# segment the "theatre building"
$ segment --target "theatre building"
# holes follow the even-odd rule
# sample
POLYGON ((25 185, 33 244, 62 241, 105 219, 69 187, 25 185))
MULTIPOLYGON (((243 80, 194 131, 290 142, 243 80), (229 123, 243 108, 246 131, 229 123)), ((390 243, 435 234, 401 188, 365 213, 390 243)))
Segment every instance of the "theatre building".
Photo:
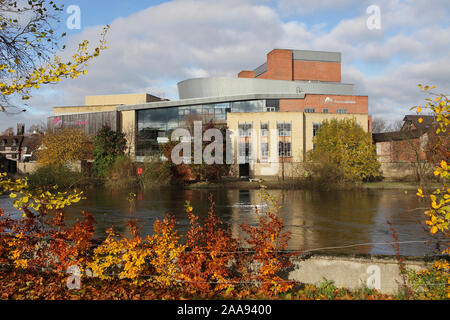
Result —
POLYGON ((88 96, 85 100, 85 106, 55 107, 53 114, 48 120, 49 130, 55 130, 66 127, 78 127, 93 135, 105 123, 115 130, 124 132, 129 142, 131 152, 137 161, 143 161, 146 157, 159 152, 159 144, 167 142, 174 129, 185 127, 188 121, 200 120, 206 123, 212 121, 218 126, 227 126, 232 132, 231 141, 234 158, 233 172, 237 175, 255 177, 290 175, 296 175, 307 151, 313 149, 313 138, 323 121, 327 119, 354 118, 365 131, 371 132, 371 118, 368 114, 368 96, 353 95, 354 85, 341 82, 341 54, 337 52, 275 49, 267 54, 266 62, 254 69, 241 71, 237 77, 215 77, 188 79, 178 83, 179 100, 169 101, 147 94, 137 94, 88 96))

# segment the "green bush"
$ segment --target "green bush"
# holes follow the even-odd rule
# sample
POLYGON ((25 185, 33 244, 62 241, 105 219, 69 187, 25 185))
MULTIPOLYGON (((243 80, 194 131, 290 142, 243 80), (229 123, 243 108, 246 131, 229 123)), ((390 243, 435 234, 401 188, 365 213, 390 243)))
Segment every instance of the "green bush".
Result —
POLYGON ((311 177, 318 185, 329 184, 331 185, 336 184, 339 186, 343 184, 356 184, 373 179, 379 176, 380 163, 378 162, 375 147, 372 142, 370 133, 364 131, 362 127, 357 123, 355 119, 345 119, 341 120, 333 119, 332 120, 323 122, 314 139, 314 149, 308 152, 309 170, 311 177))
POLYGON ((123 156, 125 152, 127 142, 125 138, 125 134, 113 131, 109 126, 103 126, 98 132, 95 138, 94 143, 94 155, 93 172, 95 176, 100 177, 106 177, 110 172, 118 156, 123 156))
POLYGON ((66 166, 47 165, 40 167, 33 172, 28 176, 30 186, 43 187, 51 187, 58 184, 58 187, 64 189, 69 188, 73 186, 78 186, 84 182, 85 178, 80 172, 73 171, 73 170, 66 166))

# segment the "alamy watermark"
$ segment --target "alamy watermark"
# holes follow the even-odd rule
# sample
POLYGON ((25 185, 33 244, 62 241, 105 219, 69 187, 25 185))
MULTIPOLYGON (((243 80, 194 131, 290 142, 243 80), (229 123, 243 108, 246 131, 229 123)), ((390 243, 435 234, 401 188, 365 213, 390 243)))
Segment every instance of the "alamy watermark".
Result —
POLYGON ((371 275, 367 278, 366 284, 369 289, 372 289, 381 290, 381 270, 379 266, 375 265, 371 265, 367 268, 366 272, 371 275))
MULTIPOLYGON (((187 128, 177 128, 171 133, 171 142, 179 142, 172 148, 170 161, 176 165, 185 164, 206 164, 210 165, 215 164, 243 164, 256 162, 261 156, 258 152, 258 146, 262 141, 261 137, 254 128, 246 132, 244 136, 240 134, 240 130, 236 131, 228 129, 225 132, 225 137, 222 131, 216 128, 212 128, 208 129, 203 132, 202 121, 194 121, 193 132, 191 133, 187 128), (211 142, 204 147, 203 142, 211 142), (234 150, 236 147, 236 158, 234 150)), ((268 129, 265 137, 268 149, 268 154, 272 155, 272 159, 266 162, 270 165, 263 168, 263 174, 267 175, 274 174, 278 172, 279 147, 278 142, 279 133, 277 129, 273 130, 268 129)))
POLYGON ((81 8, 77 5, 70 5, 69 7, 68 5, 66 12, 69 16, 66 21, 66 25, 69 30, 75 30, 73 29, 80 30, 81 28, 81 8))
POLYGON ((369 16, 366 22, 367 28, 370 30, 380 30, 381 28, 381 10, 379 6, 375 5, 369 5, 371 6, 367 7, 366 12, 369 16))

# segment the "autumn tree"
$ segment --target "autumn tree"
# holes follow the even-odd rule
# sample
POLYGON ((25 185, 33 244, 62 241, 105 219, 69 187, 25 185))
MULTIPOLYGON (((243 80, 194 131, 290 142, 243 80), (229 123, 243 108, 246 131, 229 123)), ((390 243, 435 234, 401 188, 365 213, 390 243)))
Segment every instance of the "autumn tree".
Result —
MULTIPOLYGON (((411 110, 416 110, 417 114, 421 114, 422 110, 429 111, 435 115, 437 124, 433 138, 433 150, 436 151, 436 156, 441 156, 441 161, 435 166, 434 175, 442 181, 442 185, 429 195, 430 202, 429 209, 424 213, 427 217, 425 223, 429 226, 431 235, 438 233, 448 240, 450 236, 450 209, 449 205, 450 201, 450 187, 447 182, 450 176, 450 166, 448 162, 448 149, 447 149, 449 137, 448 130, 450 123, 450 99, 444 94, 438 94, 432 91, 435 86, 425 86, 419 85, 420 89, 429 94, 429 97, 425 99, 426 104, 412 107, 411 110)), ((442 282, 444 279, 446 285, 444 294, 437 294, 450 300, 450 275, 450 264, 448 258, 450 254, 450 247, 447 246, 441 253, 447 256, 447 260, 441 260, 436 262, 432 267, 428 268, 424 271, 414 273, 413 278, 417 283, 417 278, 428 280, 424 282, 442 282)), ((436 286, 429 287, 420 285, 420 290, 428 297, 436 296, 436 286)), ((422 198, 426 198, 422 189, 418 189, 417 195, 422 198)), ((423 118, 419 118, 419 123, 423 122, 423 118)), ((436 157, 434 161, 436 164, 436 157)))
POLYGON ((88 48, 88 41, 86 40, 79 44, 77 50, 72 56, 72 61, 64 61, 55 53, 66 48, 61 42, 65 34, 57 35, 55 30, 60 22, 60 17, 63 7, 50 0, 33 0, 25 1, 3 0, 0 5, 0 107, 3 112, 13 113, 27 111, 21 106, 16 106, 12 101, 19 99, 23 103, 31 97, 32 90, 38 89, 43 85, 59 83, 63 79, 74 79, 87 72, 86 68, 90 60, 99 55, 102 50, 106 49, 105 42, 105 36, 109 25, 105 28, 101 35, 99 46, 90 52, 88 48))
POLYGON ((14 134, 14 128, 12 127, 11 127, 7 128, 7 129, 3 131, 1 135, 4 136, 13 136, 14 134))
POLYGON ((67 128, 53 133, 49 133, 44 136, 42 146, 37 152, 38 154, 38 161, 45 165, 52 165, 63 166, 72 161, 76 161, 90 159, 92 158, 92 138, 86 134, 80 129, 75 129, 67 128))
MULTIPOLYGON (((449 227, 450 223, 450 210, 449 206, 450 198, 450 189, 448 185, 448 179, 450 175, 450 166, 447 162, 448 149, 445 153, 441 153, 442 158, 434 171, 434 175, 440 178, 443 183, 441 187, 433 192, 430 196, 431 204, 431 208, 424 213, 430 218, 426 222, 429 226, 432 234, 439 232, 443 233, 445 236, 450 237, 449 227)), ((421 89, 430 94, 431 97, 426 99, 425 105, 412 107, 411 109, 415 109, 418 114, 424 109, 431 111, 435 114, 437 123, 435 142, 434 148, 441 148, 448 143, 448 128, 450 124, 450 103, 449 98, 445 95, 432 92, 433 87, 419 85, 421 89), (434 99, 430 98, 434 96, 434 99)), ((419 197, 424 197, 423 192, 420 188, 418 192, 419 197)), ((447 248, 446 253, 450 254, 450 248, 447 248)), ((419 122, 423 121, 420 117, 419 122)))
POLYGON ((371 135, 356 123, 355 119, 345 119, 341 120, 333 119, 332 120, 323 122, 314 139, 314 148, 309 152, 308 157, 310 161, 311 170, 313 175, 325 175, 331 179, 338 180, 342 182, 357 182, 379 176, 378 170, 380 166, 377 157, 375 147, 372 143, 371 135))
POLYGON ((201 133, 202 154, 208 146, 214 143, 217 147, 212 155, 214 157, 222 158, 222 163, 216 163, 214 162, 209 164, 203 159, 202 163, 195 163, 195 153, 191 154, 190 163, 183 163, 176 165, 172 163, 171 157, 173 148, 179 143, 171 140, 167 143, 160 146, 163 154, 171 163, 172 171, 174 175, 182 180, 215 181, 220 181, 222 176, 227 175, 230 169, 230 164, 225 163, 226 155, 226 139, 227 135, 226 131, 226 127, 217 125, 212 119, 205 123, 201 116, 197 115, 194 116, 190 115, 185 117, 184 122, 184 127, 188 130, 191 137, 195 137, 194 131, 195 123, 198 122, 202 122, 201 133), (222 141, 216 141, 212 137, 210 142, 203 139, 206 132, 211 129, 214 130, 219 130, 221 137, 223 137, 222 141), (221 151, 221 155, 215 153, 215 151, 221 151))

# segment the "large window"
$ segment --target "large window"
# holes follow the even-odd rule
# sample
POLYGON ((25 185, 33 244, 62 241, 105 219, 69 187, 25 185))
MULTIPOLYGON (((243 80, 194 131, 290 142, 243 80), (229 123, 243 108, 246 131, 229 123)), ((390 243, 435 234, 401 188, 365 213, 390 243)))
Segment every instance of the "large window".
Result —
POLYGON ((268 161, 269 153, 269 127, 268 123, 261 123, 260 128, 260 136, 261 142, 260 146, 261 150, 261 160, 262 162, 266 162, 268 161))
POLYGON ((291 142, 285 142, 279 141, 279 156, 282 157, 291 157, 291 142))
POLYGON ((313 123, 313 137, 315 137, 316 136, 318 131, 321 126, 321 124, 319 123, 313 123))
POLYGON ((337 113, 340 114, 346 114, 347 113, 347 109, 337 109, 337 113))
POLYGON ((279 137, 280 136, 291 136, 291 123, 288 123, 285 122, 281 123, 277 123, 277 128, 279 137))
MULTIPOLYGON (((251 100, 247 101, 226 102, 213 104, 196 105, 173 107, 166 107, 140 110, 136 111, 137 119, 136 152, 136 156, 143 156, 152 155, 159 152, 159 143, 162 143, 168 139, 161 139, 161 137, 169 137, 173 130, 180 127, 187 127, 191 121, 201 121, 205 123, 212 121, 223 123, 226 121, 226 114, 230 112, 262 112, 266 111, 266 100, 251 100)), ((277 102, 271 102, 273 106, 277 102)))
POLYGON ((238 162, 241 163, 249 163, 250 161, 249 162, 251 155, 251 138, 252 124, 245 123, 243 124, 239 124, 238 127, 239 132, 238 151, 238 162))
POLYGON ((253 100, 249 101, 245 101, 231 102, 231 112, 261 112, 265 111, 264 108, 264 104, 265 104, 264 100, 253 100))
POLYGON ((279 145, 278 151, 279 157, 283 157, 283 162, 285 157, 291 157, 291 123, 284 122, 282 123, 277 123, 278 135, 278 147, 279 145))

